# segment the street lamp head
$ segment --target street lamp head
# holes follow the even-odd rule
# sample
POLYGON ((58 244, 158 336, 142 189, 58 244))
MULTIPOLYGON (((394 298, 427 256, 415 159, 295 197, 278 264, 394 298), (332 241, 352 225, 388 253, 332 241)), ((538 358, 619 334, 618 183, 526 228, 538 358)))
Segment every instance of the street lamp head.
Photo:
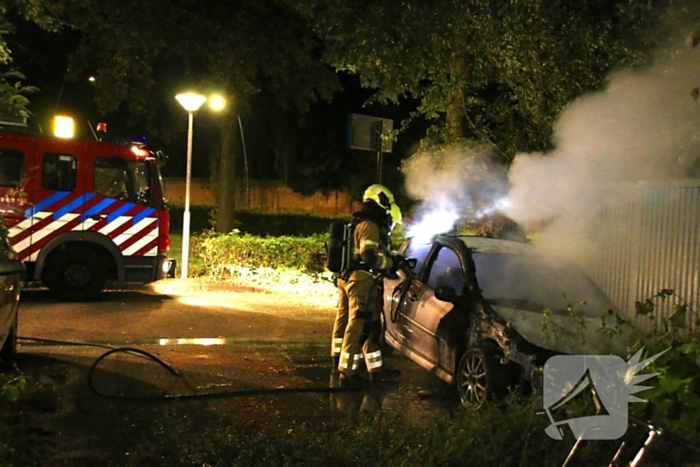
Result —
POLYGON ((212 110, 217 111, 223 110, 226 104, 226 102, 223 96, 219 95, 213 95, 209 97, 209 104, 212 110))
POLYGON ((176 95, 175 97, 187 112, 193 112, 197 111, 200 107, 207 99, 206 97, 195 93, 190 92, 176 95))

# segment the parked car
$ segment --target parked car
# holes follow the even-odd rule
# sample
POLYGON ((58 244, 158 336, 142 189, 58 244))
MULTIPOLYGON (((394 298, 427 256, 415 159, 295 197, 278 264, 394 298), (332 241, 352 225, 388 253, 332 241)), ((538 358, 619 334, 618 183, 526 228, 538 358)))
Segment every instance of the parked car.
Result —
POLYGON ((533 389, 541 387, 542 368, 549 357, 560 354, 612 354, 625 356, 627 343, 622 336, 612 337, 599 331, 604 321, 610 330, 615 323, 616 307, 589 278, 574 266, 543 260, 531 244, 492 238, 460 236, 438 236, 428 243, 408 239, 398 251, 407 258, 417 260, 410 273, 384 279, 383 328, 384 342, 447 383, 455 383, 462 405, 475 410, 487 400, 505 395, 510 385, 533 389))
POLYGON ((0 363, 7 364, 13 361, 16 355, 17 344, 18 320, 18 313, 21 290, 21 283, 25 269, 22 262, 13 258, 12 254, 6 250, 4 254, 0 254, 0 331, 0 363))

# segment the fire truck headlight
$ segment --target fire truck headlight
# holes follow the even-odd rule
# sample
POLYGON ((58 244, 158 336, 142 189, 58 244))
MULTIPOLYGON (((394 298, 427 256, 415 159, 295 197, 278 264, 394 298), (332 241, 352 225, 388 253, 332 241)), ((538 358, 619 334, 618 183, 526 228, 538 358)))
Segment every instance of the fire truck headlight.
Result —
POLYGON ((74 122, 71 117, 63 116, 54 116, 54 136, 61 138, 73 138, 74 134, 74 122))
POLYGON ((167 278, 174 278, 176 273, 177 264, 177 260, 169 260, 164 263, 163 267, 163 271, 166 275, 167 278))

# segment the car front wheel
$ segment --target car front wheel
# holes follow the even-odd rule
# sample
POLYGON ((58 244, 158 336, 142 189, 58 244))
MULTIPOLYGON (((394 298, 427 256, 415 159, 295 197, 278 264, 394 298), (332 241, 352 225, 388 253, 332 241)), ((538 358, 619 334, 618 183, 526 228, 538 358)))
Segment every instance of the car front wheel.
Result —
POLYGON ((461 404, 465 408, 472 410, 478 409, 487 401, 503 397, 507 392, 507 368, 501 364, 495 345, 480 345, 468 349, 461 358, 457 367, 456 382, 461 404))

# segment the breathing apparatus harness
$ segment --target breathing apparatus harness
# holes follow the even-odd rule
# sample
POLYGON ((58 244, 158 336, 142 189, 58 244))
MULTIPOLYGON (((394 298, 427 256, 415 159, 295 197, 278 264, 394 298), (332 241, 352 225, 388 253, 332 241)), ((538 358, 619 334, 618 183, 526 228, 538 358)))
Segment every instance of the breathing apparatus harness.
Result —
POLYGON ((333 274, 334 284, 338 278, 347 281, 352 272, 360 270, 374 274, 379 273, 360 260, 353 259, 354 253, 354 246, 353 242, 355 227, 360 223, 367 220, 379 224, 381 240, 385 245, 390 245, 389 229, 371 213, 363 210, 353 213, 353 217, 350 222, 338 221, 332 222, 329 230, 330 236, 327 251, 327 267, 333 274))

